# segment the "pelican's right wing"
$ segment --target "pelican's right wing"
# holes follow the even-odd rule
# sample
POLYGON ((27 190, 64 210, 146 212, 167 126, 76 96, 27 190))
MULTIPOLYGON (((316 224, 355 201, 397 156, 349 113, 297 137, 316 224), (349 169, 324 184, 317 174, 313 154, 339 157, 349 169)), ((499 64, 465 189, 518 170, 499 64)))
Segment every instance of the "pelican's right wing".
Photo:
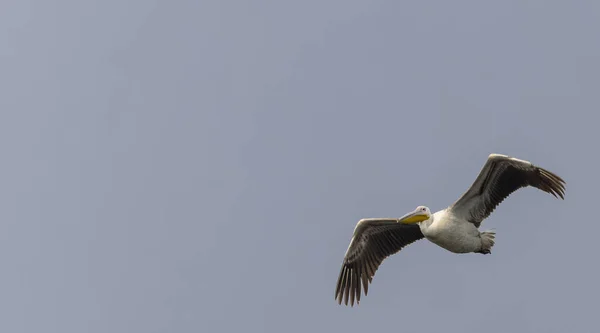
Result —
POLYGON ((396 253, 406 246, 425 237, 417 224, 408 225, 399 223, 396 218, 370 218, 360 220, 355 228, 353 236, 344 258, 336 286, 335 297, 340 305, 343 297, 347 306, 349 296, 352 307, 355 297, 359 304, 361 293, 361 281, 366 297, 368 290, 368 285, 371 281, 376 271, 384 259, 391 255, 396 253))

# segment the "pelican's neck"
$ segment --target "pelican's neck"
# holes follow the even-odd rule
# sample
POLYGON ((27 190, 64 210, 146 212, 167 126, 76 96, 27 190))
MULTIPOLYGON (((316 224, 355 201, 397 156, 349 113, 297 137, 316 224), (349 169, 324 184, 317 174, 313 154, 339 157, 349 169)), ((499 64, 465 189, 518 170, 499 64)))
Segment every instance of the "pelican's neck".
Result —
POLYGON ((425 233, 426 231, 431 225, 434 221, 435 217, 435 214, 431 214, 429 219, 426 220, 419 223, 419 226, 422 232, 425 233))

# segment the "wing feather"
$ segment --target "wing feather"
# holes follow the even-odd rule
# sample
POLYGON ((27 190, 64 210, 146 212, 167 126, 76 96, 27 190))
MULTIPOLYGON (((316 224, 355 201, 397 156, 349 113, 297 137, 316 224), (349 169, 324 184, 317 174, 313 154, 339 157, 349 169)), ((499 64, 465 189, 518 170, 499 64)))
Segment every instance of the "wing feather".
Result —
POLYGON ((349 300, 352 307, 355 301, 359 305, 361 293, 361 282, 365 297, 368 292, 368 286, 371 282, 375 273, 385 258, 396 253, 406 246, 424 237, 418 225, 399 224, 397 219, 389 218, 378 218, 376 219, 364 219, 358 222, 352 239, 345 255, 336 285, 335 298, 340 305, 343 300, 346 306, 349 300))

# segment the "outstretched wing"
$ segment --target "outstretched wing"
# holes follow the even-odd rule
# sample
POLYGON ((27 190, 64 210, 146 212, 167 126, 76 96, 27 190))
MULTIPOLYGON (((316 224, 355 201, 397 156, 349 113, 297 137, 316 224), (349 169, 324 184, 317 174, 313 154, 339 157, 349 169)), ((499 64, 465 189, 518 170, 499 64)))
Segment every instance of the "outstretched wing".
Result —
POLYGON ((376 271, 384 259, 400 250, 407 245, 424 237, 418 225, 408 225, 399 223, 397 218, 371 218, 360 220, 356 226, 353 236, 344 258, 337 282, 335 293, 335 297, 340 305, 343 297, 347 306, 349 296, 352 307, 356 297, 357 305, 360 301, 362 283, 366 297, 368 290, 368 286, 371 282, 376 271))
POLYGON ((526 161, 499 154, 491 154, 473 184, 449 209, 452 213, 469 221, 479 227, 482 221, 489 216, 500 203, 512 193, 523 187, 532 186, 564 200, 565 181, 553 173, 526 161))

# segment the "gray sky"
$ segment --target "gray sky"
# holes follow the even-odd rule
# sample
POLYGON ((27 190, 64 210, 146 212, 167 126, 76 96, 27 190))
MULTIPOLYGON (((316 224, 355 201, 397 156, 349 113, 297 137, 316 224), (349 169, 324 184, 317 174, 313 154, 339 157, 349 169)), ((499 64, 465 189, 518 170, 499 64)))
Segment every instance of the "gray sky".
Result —
POLYGON ((349 332, 382 331, 591 332, 596 325, 598 289, 598 220, 589 214, 597 208, 600 89, 600 1, 255 1, 35 1, 7 0, 0 11, 0 150, 2 154, 0 201, 0 332, 349 332), (338 306, 333 295, 339 268, 356 222, 363 217, 397 217, 423 204, 436 211, 449 205, 467 189, 492 151, 530 160, 562 176, 568 182, 565 202, 533 189, 520 190, 504 202, 481 227, 497 229, 497 242, 491 255, 455 255, 422 240, 383 262, 359 307, 338 306))

